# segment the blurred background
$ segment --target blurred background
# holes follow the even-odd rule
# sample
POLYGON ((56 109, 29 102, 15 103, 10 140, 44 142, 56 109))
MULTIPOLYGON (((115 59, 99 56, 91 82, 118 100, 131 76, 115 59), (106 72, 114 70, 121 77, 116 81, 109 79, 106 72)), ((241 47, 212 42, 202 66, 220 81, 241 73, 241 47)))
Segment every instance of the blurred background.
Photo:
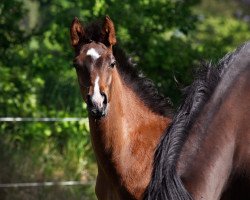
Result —
POLYGON ((119 44, 138 64, 138 68, 154 81, 161 92, 170 97, 177 107, 180 100, 180 89, 190 83, 193 77, 193 71, 200 61, 204 60, 215 63, 224 55, 246 41, 250 39, 250 0, 142 0, 138 1, 132 0, 81 0, 1 0, 0 5, 0 117, 30 117, 31 121, 16 122, 12 121, 6 122, 0 121, 0 195, 0 199, 14 200, 44 199, 49 200, 84 199, 95 199, 94 186, 96 171, 95 161, 90 142, 86 108, 81 99, 75 72, 72 66, 73 52, 70 45, 69 28, 75 15, 85 24, 108 14, 115 24, 119 44), (79 184, 70 186, 6 187, 1 184, 12 183, 41 183, 50 181, 79 181, 79 184), (67 117, 77 117, 81 120, 66 122, 61 121, 43 122, 34 120, 42 117, 63 119, 67 117))

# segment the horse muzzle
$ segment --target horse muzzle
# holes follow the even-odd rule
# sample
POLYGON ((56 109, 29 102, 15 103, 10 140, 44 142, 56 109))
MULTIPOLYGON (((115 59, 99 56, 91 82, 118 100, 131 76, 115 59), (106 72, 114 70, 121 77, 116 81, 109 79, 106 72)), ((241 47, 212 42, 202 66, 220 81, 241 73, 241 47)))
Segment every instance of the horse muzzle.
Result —
POLYGON ((96 119, 99 119, 105 116, 106 116, 107 112, 107 97, 105 93, 100 93, 100 95, 87 95, 87 104, 88 110, 91 116, 92 116, 96 119))

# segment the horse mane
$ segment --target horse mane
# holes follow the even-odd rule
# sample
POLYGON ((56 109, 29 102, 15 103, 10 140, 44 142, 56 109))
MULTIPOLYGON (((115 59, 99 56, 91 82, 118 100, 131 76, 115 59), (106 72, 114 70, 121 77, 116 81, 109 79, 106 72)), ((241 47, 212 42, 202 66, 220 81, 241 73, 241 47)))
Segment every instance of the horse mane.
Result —
MULTIPOLYGON (((170 98, 165 97, 159 93, 156 87, 152 81, 144 76, 142 72, 137 69, 135 64, 133 63, 131 58, 127 56, 123 50, 117 46, 113 46, 113 54, 116 59, 117 63, 117 69, 124 82, 137 94, 144 104, 148 107, 154 112, 163 116, 172 116, 173 111, 171 110, 172 104, 170 98)), ((91 41, 100 42, 101 35, 102 21, 95 21, 86 26, 85 31, 87 41, 91 41)))
POLYGON ((163 116, 172 116, 172 108, 171 110, 172 104, 170 98, 165 97, 161 94, 158 91, 154 83, 150 79, 145 77, 143 73, 137 69, 135 64, 133 63, 129 57, 127 57, 123 50, 122 50, 118 47, 113 48, 113 52, 118 64, 117 67, 118 71, 122 78, 129 87, 136 93, 146 106, 147 106, 154 112, 159 114, 163 116))
POLYGON ((183 146, 188 136, 189 130, 204 106, 215 91, 217 86, 226 72, 234 61, 245 48, 247 45, 250 50, 250 43, 246 43, 233 52, 226 55, 219 61, 217 65, 213 65, 210 63, 203 63, 201 67, 197 71, 197 75, 192 84, 184 89, 184 97, 182 102, 173 118, 173 120, 171 124, 164 135, 163 135, 155 153, 154 162, 154 168, 152 174, 152 178, 144 194, 144 199, 149 200, 192 200, 191 196, 185 188, 180 178, 177 174, 176 169, 177 162, 183 146))

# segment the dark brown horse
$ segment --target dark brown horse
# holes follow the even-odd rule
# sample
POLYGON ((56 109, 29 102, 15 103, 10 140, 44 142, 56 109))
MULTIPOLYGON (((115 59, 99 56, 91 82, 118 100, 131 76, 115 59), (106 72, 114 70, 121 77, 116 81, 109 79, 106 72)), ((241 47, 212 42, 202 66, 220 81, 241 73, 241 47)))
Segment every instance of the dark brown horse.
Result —
POLYGON ((186 98, 175 115, 172 123, 160 143, 155 155, 155 161, 152 179, 145 194, 145 199, 160 200, 167 200, 165 199, 178 200, 200 199, 209 200, 226 199, 245 200, 250 199, 250 42, 239 48, 234 52, 225 56, 217 66, 206 65, 200 72, 200 76, 195 80, 191 86, 186 89, 186 98))
POLYGON ((87 103, 89 114, 90 129, 93 148, 95 153, 98 167, 98 175, 96 185, 96 194, 98 198, 102 200, 137 199, 142 199, 143 193, 149 182, 151 177, 153 157, 156 146, 159 142, 160 137, 170 122, 170 116, 171 112, 169 100, 159 95, 153 83, 136 70, 134 66, 121 50, 113 47, 116 43, 115 31, 113 23, 108 16, 102 23, 99 22, 93 23, 86 27, 82 26, 77 18, 73 20, 70 31, 71 35, 71 43, 75 50, 75 54, 74 63, 76 70, 83 99, 87 103))

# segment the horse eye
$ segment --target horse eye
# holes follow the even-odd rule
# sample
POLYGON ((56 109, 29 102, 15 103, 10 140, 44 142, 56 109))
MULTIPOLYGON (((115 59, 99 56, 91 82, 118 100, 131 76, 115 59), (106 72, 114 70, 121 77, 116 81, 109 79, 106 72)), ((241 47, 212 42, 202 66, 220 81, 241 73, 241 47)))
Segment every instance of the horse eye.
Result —
POLYGON ((116 61, 113 61, 110 65, 111 68, 114 68, 116 65, 116 61))

